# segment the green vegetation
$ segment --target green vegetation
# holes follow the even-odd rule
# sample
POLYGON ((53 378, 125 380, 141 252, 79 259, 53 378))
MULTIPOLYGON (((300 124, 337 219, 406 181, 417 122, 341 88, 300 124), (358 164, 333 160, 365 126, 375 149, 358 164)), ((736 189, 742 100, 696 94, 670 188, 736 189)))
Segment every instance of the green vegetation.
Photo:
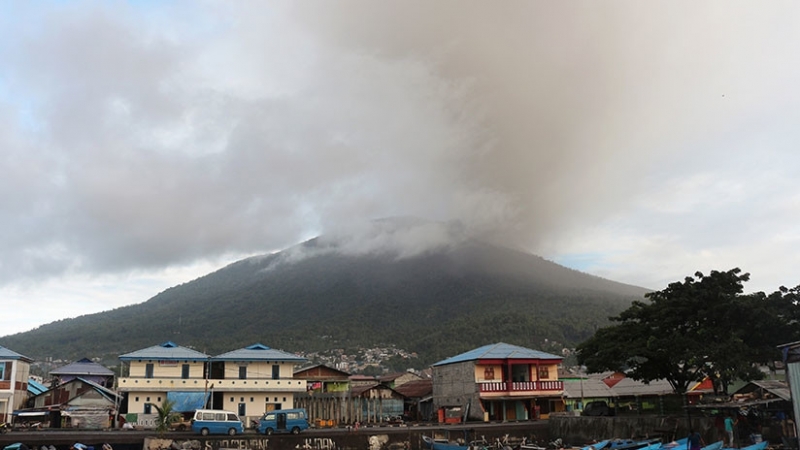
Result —
POLYGON ((571 347, 587 338, 648 291, 567 269, 536 256, 501 247, 474 242, 458 248, 402 259, 389 255, 345 256, 334 253, 320 254, 289 263, 282 254, 247 259, 190 282, 168 289, 144 303, 56 322, 25 333, 0 338, 0 344, 40 361, 48 357, 74 360, 84 357, 99 357, 108 366, 116 365, 121 354, 156 345, 169 340, 213 356, 258 342, 271 347, 297 353, 391 345, 419 354, 405 365, 400 361, 391 361, 392 369, 423 368, 437 361, 486 344, 501 342, 554 352, 559 346, 571 347))
POLYGON ((171 424, 179 419, 180 414, 174 411, 174 402, 171 401, 165 398, 160 405, 152 404, 157 412, 155 420, 157 432, 162 435, 169 430, 171 424))
POLYGON ((800 329, 797 325, 800 318, 800 287, 792 289, 782 288, 768 296, 761 292, 743 295, 743 283, 749 280, 749 275, 737 268, 724 272, 712 271, 708 277, 699 272, 681 282, 671 283, 666 289, 645 295, 649 302, 637 301, 613 320, 616 324, 599 329, 596 334, 578 346, 578 361, 586 366, 590 372, 613 370, 625 371, 631 377, 645 382, 660 379, 668 380, 676 393, 683 393, 691 383, 700 381, 708 377, 714 382, 715 392, 726 393, 730 382, 736 379, 747 380, 759 379, 762 375, 755 364, 767 365, 781 359, 776 347, 781 344, 796 341, 800 338, 800 329))

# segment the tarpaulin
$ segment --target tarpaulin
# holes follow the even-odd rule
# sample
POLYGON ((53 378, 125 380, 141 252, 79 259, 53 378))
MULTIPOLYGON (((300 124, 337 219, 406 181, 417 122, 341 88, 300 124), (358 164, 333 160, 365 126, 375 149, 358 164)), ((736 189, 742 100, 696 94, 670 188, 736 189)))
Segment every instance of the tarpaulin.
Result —
POLYGON ((178 412, 188 412, 204 408, 210 395, 209 393, 201 392, 167 392, 167 400, 173 402, 173 411, 178 412))

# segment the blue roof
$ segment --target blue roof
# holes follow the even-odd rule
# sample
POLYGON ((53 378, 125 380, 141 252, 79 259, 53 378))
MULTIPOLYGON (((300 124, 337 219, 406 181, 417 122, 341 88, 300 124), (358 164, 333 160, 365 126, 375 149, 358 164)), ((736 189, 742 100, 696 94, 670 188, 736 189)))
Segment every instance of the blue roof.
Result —
POLYGON ((475 349, 433 364, 435 366, 471 361, 476 361, 486 359, 524 359, 528 360, 532 359, 543 360, 562 360, 563 358, 559 356, 518 346, 502 343, 496 343, 477 348, 475 349))
POLYGON ((307 359, 297 355, 268 347, 258 343, 241 349, 235 350, 213 357, 212 360, 219 361, 287 361, 302 362, 307 361, 307 359))
POLYGON ((35 396, 40 394, 49 390, 48 387, 30 378, 27 383, 28 383, 27 389, 29 393, 35 396))
POLYGON ((128 353, 120 356, 119 359, 124 361, 127 360, 179 360, 204 361, 209 359, 209 355, 184 347, 178 345, 170 341, 158 345, 128 353))
POLYGON ((34 361, 30 358, 13 351, 7 348, 0 346, 0 359, 7 360, 11 359, 12 360, 20 360, 28 362, 34 361))
POLYGON ((103 366, 86 358, 80 360, 61 367, 50 372, 53 375, 73 375, 96 376, 113 376, 114 372, 103 366))

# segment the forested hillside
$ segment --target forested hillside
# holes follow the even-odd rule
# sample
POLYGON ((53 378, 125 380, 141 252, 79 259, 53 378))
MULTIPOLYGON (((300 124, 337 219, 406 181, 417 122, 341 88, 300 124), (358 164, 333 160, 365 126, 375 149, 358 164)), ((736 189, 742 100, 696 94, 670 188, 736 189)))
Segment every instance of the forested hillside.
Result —
MULTIPOLYGON (((462 246, 401 260, 390 255, 346 256, 331 251, 294 260, 283 253, 243 260, 193 281, 168 289, 143 303, 96 314, 55 322, 25 333, 0 338, 0 344, 38 360, 48 357, 71 359, 95 356, 114 361, 118 355, 170 340, 213 355, 259 342, 272 347, 295 352, 389 344, 420 354, 416 364, 422 367, 445 357, 489 343, 506 342, 538 349, 546 339, 572 345, 588 338, 613 315, 628 307, 633 299, 641 299, 646 290, 573 271, 530 254, 473 241, 462 246)), ((314 240, 301 245, 313 249, 314 240)))

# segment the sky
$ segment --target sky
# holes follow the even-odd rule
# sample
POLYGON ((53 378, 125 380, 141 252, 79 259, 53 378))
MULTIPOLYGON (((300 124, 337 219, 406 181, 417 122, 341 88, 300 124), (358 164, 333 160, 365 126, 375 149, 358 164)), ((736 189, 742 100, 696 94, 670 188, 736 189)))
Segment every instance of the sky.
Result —
POLYGON ((752 275, 744 290, 769 292, 800 284, 800 150, 800 52, 797 2, 693 1, 614 2, 419 0, 249 1, 54 1, 0 1, 0 336, 21 332, 55 321, 143 302, 167 288, 185 283, 245 257, 282 250, 317 235, 342 236, 352 252, 395 251, 409 256, 450 242, 442 224, 458 223, 463 236, 490 239, 594 275, 657 290, 694 273, 739 268, 752 275), (409 216, 425 219, 399 232, 374 231, 374 219, 409 216))

